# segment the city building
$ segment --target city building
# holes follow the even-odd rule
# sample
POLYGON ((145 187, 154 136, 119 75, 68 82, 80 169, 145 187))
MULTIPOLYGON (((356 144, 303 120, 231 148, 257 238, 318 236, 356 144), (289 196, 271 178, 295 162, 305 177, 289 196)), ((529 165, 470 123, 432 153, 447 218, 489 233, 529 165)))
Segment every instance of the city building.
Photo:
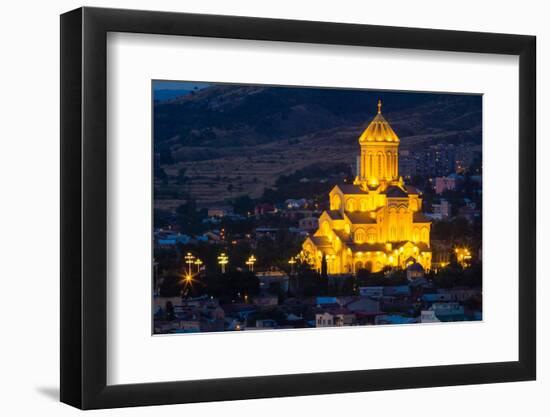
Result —
POLYGON ((321 270, 325 261, 328 274, 353 273, 363 268, 374 272, 382 270, 385 266, 405 268, 411 263, 418 262, 426 270, 430 269, 431 262, 430 233, 431 222, 422 212, 422 195, 416 188, 405 185, 398 171, 398 151, 400 140, 382 114, 379 100, 377 114, 359 138, 360 152, 358 174, 353 183, 336 185, 329 193, 330 210, 324 211, 320 217, 318 230, 304 241, 302 247, 304 252, 308 254, 315 268, 321 270))
POLYGON ((289 276, 283 271, 273 268, 275 269, 264 271, 256 272, 256 275, 259 280, 260 284, 260 290, 263 291, 273 290, 276 289, 287 293, 289 286, 289 276))
POLYGON ((303 207, 307 204, 307 200, 303 198, 299 199, 289 199, 285 200, 285 207, 289 209, 298 209, 303 207))
POLYGON ((217 207, 209 207, 207 213, 208 217, 224 217, 233 214, 233 207, 229 206, 221 206, 217 207))
MULTIPOLYGON (((380 310, 380 302, 369 297, 361 296, 360 297, 356 297, 345 305, 345 308, 350 311, 355 313, 370 314, 379 314, 380 310)), ((380 295, 382 297, 382 291, 380 295)))
POLYGON ((456 302, 449 302, 443 303, 439 302, 437 303, 433 303, 430 309, 435 313, 435 315, 439 321, 447 322, 452 321, 461 321, 465 320, 464 313, 464 307, 456 302))
POLYGON ((267 308, 273 308, 277 306, 278 304, 278 299, 277 295, 259 295, 254 297, 253 298, 253 304, 259 307, 264 309, 267 308))
POLYGON ((421 311, 420 322, 423 323, 435 323, 440 322, 435 313, 435 311, 431 310, 423 310, 421 311))
POLYGON ((473 223, 478 219, 480 218, 481 212, 480 210, 467 206, 463 206, 465 207, 460 207, 458 210, 458 216, 465 218, 469 223, 473 223))
POLYGON ((262 203, 257 205, 256 205, 254 209, 254 212, 257 217, 262 215, 275 213, 277 210, 276 208, 273 204, 269 203, 262 203))
POLYGON ((433 213, 428 216, 429 217, 433 219, 438 220, 446 219, 450 217, 452 213, 451 210, 451 204, 445 199, 441 199, 439 203, 433 203, 432 205, 433 213))
POLYGON ((421 265, 417 263, 412 263, 414 264, 409 265, 406 270, 406 274, 408 281, 412 281, 418 279, 424 278, 424 269, 421 265))
POLYGON ((383 296, 383 286, 367 286, 363 287, 359 287, 359 294, 362 296, 375 298, 379 298, 383 296))
POLYGON ((330 313, 333 317, 333 324, 338 327, 343 326, 350 326, 356 324, 356 316, 345 308, 340 308, 331 310, 330 309, 330 313))
POLYGON ((387 325, 404 324, 408 324, 415 323, 419 320, 416 318, 403 316, 398 314, 383 314, 375 317, 374 325, 387 325))
POLYGON ((450 176, 440 177, 436 177, 435 180, 435 193, 440 194, 448 190, 455 190, 457 183, 457 176, 455 175, 448 175, 450 176))
POLYGON ((411 179, 413 177, 417 174, 417 162, 409 150, 400 153, 399 164, 399 171, 402 176, 407 179, 411 179))
POLYGON ((325 313, 317 313, 316 316, 316 327, 330 327, 334 326, 334 316, 327 312, 323 312, 325 313))

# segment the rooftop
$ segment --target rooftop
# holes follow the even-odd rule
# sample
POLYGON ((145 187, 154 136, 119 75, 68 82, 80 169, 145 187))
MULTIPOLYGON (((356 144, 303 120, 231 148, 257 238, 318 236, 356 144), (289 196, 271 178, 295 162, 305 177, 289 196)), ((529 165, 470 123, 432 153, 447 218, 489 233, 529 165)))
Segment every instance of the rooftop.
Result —
POLYGON ((348 194, 368 194, 368 191, 363 190, 360 186, 352 184, 337 184, 336 187, 338 187, 343 193, 348 194))
POLYGON ((378 110, 377 114, 364 131, 359 138, 359 143, 361 144, 369 142, 390 142, 399 143, 399 139, 397 135, 393 130, 388 122, 382 115, 381 111, 382 103, 380 99, 378 102, 378 110))
POLYGON ((406 198, 408 197, 408 193, 399 187, 394 185, 390 185, 384 192, 388 198, 406 198))
POLYGON ((343 218, 343 217, 340 212, 341 211, 335 210, 326 210, 327 213, 331 219, 336 220, 342 220, 343 218))
POLYGON ((376 219, 372 217, 371 216, 368 212, 350 212, 346 211, 345 216, 354 224, 376 224, 376 219))
POLYGON ((328 238, 324 237, 316 236, 311 236, 310 238, 316 247, 320 248, 323 247, 330 247, 332 246, 331 243, 328 238))

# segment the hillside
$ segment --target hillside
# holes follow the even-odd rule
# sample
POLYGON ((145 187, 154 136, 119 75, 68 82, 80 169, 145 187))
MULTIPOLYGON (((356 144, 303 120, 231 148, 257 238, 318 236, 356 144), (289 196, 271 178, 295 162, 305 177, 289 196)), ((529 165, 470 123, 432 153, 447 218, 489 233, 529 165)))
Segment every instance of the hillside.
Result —
MULTIPOLYGON (((384 93, 373 91, 216 85, 187 95, 155 104, 154 115, 155 152, 170 156, 162 159, 162 168, 172 178, 176 178, 181 168, 185 168, 185 189, 202 204, 211 204, 232 196, 249 193, 254 197, 260 196, 264 188, 272 186, 280 175, 291 173, 312 164, 325 163, 329 154, 331 162, 354 165, 358 149, 357 138, 375 114, 377 98, 384 100, 383 113, 401 139, 401 149, 412 146, 416 149, 444 141, 481 143, 481 100, 479 96, 397 93, 384 93)), ((178 189, 177 182, 171 188, 178 189)))

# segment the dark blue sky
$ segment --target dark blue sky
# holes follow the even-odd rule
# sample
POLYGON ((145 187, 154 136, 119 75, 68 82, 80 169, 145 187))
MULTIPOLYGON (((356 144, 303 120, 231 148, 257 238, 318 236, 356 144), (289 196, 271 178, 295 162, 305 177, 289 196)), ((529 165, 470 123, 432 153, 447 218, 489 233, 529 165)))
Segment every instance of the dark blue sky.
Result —
POLYGON ((153 80, 153 91, 164 90, 191 90, 196 88, 201 89, 209 86, 209 83, 192 82, 180 81, 171 81, 153 80))

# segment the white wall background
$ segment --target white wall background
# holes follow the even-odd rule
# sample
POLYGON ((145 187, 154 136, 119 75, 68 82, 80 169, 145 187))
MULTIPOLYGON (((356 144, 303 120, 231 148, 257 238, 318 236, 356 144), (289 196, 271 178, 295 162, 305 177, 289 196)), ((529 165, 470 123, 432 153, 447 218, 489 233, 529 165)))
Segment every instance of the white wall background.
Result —
MULTIPOLYGON (((0 410, 3 415, 75 415, 77 411, 58 402, 59 272, 59 14, 82 5, 79 1, 61 0, 56 2, 22 1, 3 4, 0 22, 1 63, 0 68, 0 172, 2 195, 0 203, 0 410)), ((544 70, 548 73, 550 28, 544 2, 529 0, 519 2, 463 0, 459 2, 425 1, 325 1, 189 0, 185 2, 170 0, 148 1, 144 0, 100 1, 88 0, 85 5, 221 14, 227 14, 449 29, 533 34, 538 36, 538 49, 539 227, 539 260, 549 245, 550 220, 541 218, 540 213, 550 208, 548 197, 542 194, 545 180, 550 182, 550 169, 542 164, 550 149, 541 139, 549 133, 549 122, 542 119, 550 93, 544 70)), ((549 415, 550 366, 547 358, 550 340, 550 309, 544 298, 550 286, 540 269, 538 291, 538 382, 489 385, 261 400, 100 411, 93 414, 140 416, 156 415, 160 412, 233 416, 256 415, 271 416, 308 414, 332 416, 352 413, 417 416, 435 413, 447 416, 482 415, 549 415)))

